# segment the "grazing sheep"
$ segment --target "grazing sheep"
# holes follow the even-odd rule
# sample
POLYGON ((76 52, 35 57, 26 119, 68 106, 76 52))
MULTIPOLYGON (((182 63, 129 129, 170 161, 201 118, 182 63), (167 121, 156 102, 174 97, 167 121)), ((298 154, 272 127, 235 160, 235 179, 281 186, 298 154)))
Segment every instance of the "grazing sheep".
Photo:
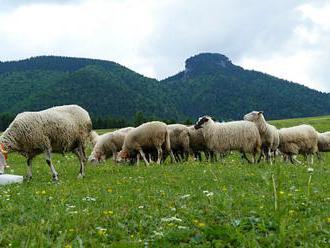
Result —
POLYGON ((119 129, 113 132, 106 133, 99 136, 94 135, 94 139, 93 139, 95 143, 93 149, 93 150, 89 158, 89 161, 93 163, 98 163, 103 162, 112 155, 115 162, 116 160, 117 154, 121 149, 123 145, 126 134, 130 131, 134 129, 133 127, 128 127, 126 128, 119 129))
POLYGON ((16 151, 27 158, 28 171, 26 178, 28 179, 32 178, 32 161, 35 156, 42 153, 45 154, 46 161, 50 168, 53 176, 53 180, 58 180, 58 175, 51 161, 51 152, 57 153, 74 152, 80 160, 80 170, 79 177, 84 177, 84 164, 86 159, 85 152, 85 145, 91 137, 92 123, 88 112, 82 108, 76 105, 66 105, 50 108, 42 111, 34 112, 25 112, 18 114, 6 131, 0 137, 0 143, 3 147, 5 151, 9 152, 16 151))
MULTIPOLYGON (((271 163, 273 163, 272 162, 271 158, 273 153, 274 161, 275 159, 276 151, 279 145, 279 134, 278 129, 274 126, 267 123, 265 119, 262 111, 252 111, 244 116, 244 120, 252 122, 257 126, 262 142, 262 151, 266 156, 266 160, 271 163)), ((261 152, 258 162, 260 161, 262 154, 261 152)))
POLYGON ((189 154, 189 131, 187 126, 180 124, 172 124, 167 126, 168 131, 170 135, 170 139, 171 149, 178 163, 181 160, 180 155, 186 161, 188 160, 189 154))
POLYGON ((248 158, 246 157, 246 153, 252 153, 254 158, 253 162, 256 162, 256 154, 260 152, 261 144, 261 140, 259 132, 255 124, 247 121, 237 121, 222 123, 215 123, 210 116, 204 116, 199 118, 195 125, 195 129, 202 128, 203 135, 205 139, 207 147, 212 151, 222 154, 226 153, 233 150, 236 150, 241 152, 243 158, 250 162, 248 158))
POLYGON ((172 161, 176 161, 171 150, 170 139, 169 132, 165 123, 156 121, 145 123, 137 127, 126 135, 122 149, 119 153, 117 157, 118 163, 124 159, 134 158, 138 152, 142 157, 147 166, 149 163, 145 155, 144 150, 152 150, 154 147, 157 151, 157 163, 160 164, 162 157, 162 146, 165 145, 166 151, 170 153, 172 161))
POLYGON ((320 152, 329 152, 330 150, 330 132, 325 132, 323 133, 318 133, 318 152, 317 154, 319 159, 321 159, 321 155, 320 152))
POLYGON ((312 126, 308 125, 300 125, 288 128, 283 128, 279 130, 280 142, 279 149, 281 153, 289 158, 292 163, 296 162, 301 163, 296 159, 296 155, 301 154, 311 157, 309 163, 313 164, 313 156, 318 150, 318 135, 316 131, 312 126))
POLYGON ((199 159, 197 160, 201 161, 201 152, 204 152, 205 156, 208 161, 209 157, 211 160, 211 161, 215 160, 215 156, 214 152, 210 151, 207 146, 203 135, 202 129, 195 129, 194 126, 190 126, 188 127, 189 135, 189 143, 190 149, 192 152, 196 160, 199 159))

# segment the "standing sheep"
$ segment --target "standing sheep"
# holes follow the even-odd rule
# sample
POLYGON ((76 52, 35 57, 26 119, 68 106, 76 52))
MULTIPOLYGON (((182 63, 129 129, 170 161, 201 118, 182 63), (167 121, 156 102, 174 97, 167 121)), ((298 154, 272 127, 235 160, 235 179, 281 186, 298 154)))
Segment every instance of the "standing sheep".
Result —
POLYGON ((283 128, 279 130, 280 142, 279 149, 282 154, 289 157, 290 161, 294 164, 294 162, 299 162, 295 157, 296 155, 301 154, 305 155, 310 157, 310 163, 313 164, 313 156, 318 150, 318 135, 316 131, 312 126, 308 125, 301 125, 288 128, 283 128))
POLYGON ((99 136, 94 136, 94 145, 93 150, 89 158, 89 162, 96 163, 103 162, 108 158, 113 155, 113 160, 116 161, 117 154, 121 149, 123 145, 125 137, 129 131, 133 130, 135 128, 131 127, 129 127, 125 128, 119 129, 113 132, 106 133, 99 136))
POLYGON ((92 123, 88 112, 82 108, 76 105, 66 105, 50 108, 42 111, 34 112, 25 112, 18 114, 6 130, 0 137, 0 144, 6 152, 16 151, 27 158, 28 169, 26 179, 32 179, 32 161, 34 157, 42 153, 45 154, 46 161, 50 168, 53 176, 53 180, 58 180, 58 175, 51 161, 51 152, 57 153, 74 152, 77 156, 80 162, 80 170, 79 177, 85 176, 84 169, 84 164, 86 160, 85 149, 86 144, 91 137, 92 123))
MULTIPOLYGON (((252 122, 257 126, 262 142, 262 151, 266 156, 266 160, 271 163, 272 163, 271 157, 273 153, 274 160, 275 159, 276 151, 279 145, 279 134, 278 129, 274 126, 267 123, 265 119, 262 111, 252 111, 244 116, 244 120, 252 122)), ((262 153, 261 153, 259 158, 259 162, 260 161, 262 153)))
POLYGON ((255 124, 247 121, 237 121, 222 123, 214 122, 210 116, 204 116, 199 118, 195 125, 195 129, 202 128, 203 133, 207 146, 211 151, 222 154, 233 150, 240 151, 242 155, 242 158, 244 158, 250 163, 249 159, 246 157, 246 153, 252 153, 254 158, 253 162, 256 162, 256 154, 260 152, 261 144, 261 140, 259 132, 255 124))
POLYGON ((169 131, 167 130, 167 126, 164 122, 154 121, 145 123, 137 127, 126 135, 122 149, 119 153, 117 157, 117 161, 119 162, 125 159, 133 158, 139 153, 142 157, 146 164, 146 165, 150 165, 145 155, 144 150, 148 150, 157 149, 157 162, 159 165, 162 158, 162 146, 165 145, 166 151, 170 153, 172 161, 176 160, 175 159, 171 150, 170 139, 169 131))
POLYGON ((192 152, 195 158, 201 161, 201 152, 204 152, 207 161, 210 157, 211 161, 215 160, 215 156, 214 152, 210 151, 207 146, 203 135, 202 129, 195 129, 194 126, 190 126, 188 127, 189 135, 189 143, 190 149, 192 152))
POLYGON ((170 135, 170 139, 171 149, 178 162, 181 160, 180 155, 186 161, 188 160, 189 154, 189 131, 187 126, 180 124, 172 124, 167 126, 168 131, 170 135))
POLYGON ((320 152, 329 152, 330 150, 330 132, 326 132, 322 133, 318 133, 318 157, 320 160, 321 156, 320 152))

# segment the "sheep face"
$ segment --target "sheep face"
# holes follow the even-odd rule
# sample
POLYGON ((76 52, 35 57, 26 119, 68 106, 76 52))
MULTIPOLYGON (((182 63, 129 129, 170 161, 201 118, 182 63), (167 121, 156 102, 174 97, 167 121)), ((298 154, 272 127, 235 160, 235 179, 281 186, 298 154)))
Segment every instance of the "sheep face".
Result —
POLYGON ((244 120, 252 122, 254 122, 258 121, 261 116, 263 115, 263 111, 253 111, 249 113, 244 116, 244 120))
POLYGON ((93 153, 89 156, 88 161, 95 165, 96 164, 103 162, 106 160, 106 156, 104 154, 96 153, 95 154, 93 153))
POLYGON ((130 155, 127 151, 121 150, 118 154, 116 160, 118 162, 122 162, 126 161, 130 159, 130 155))
POLYGON ((200 117, 194 126, 195 129, 199 129, 204 127, 206 124, 212 120, 212 118, 208 116, 202 116, 204 117, 200 117))

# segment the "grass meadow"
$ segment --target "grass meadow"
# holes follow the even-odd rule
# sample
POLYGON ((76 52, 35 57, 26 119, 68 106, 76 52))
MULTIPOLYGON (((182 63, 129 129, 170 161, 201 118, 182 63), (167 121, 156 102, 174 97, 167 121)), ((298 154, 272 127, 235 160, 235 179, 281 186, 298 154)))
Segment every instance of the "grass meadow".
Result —
MULTIPOLYGON (((33 166, 33 180, 21 184, 0 186, 0 247, 330 247, 330 154, 324 154, 322 161, 316 161, 311 171, 305 161, 303 165, 286 164, 279 161, 274 165, 263 163, 255 165, 241 163, 238 154, 233 154, 225 158, 223 163, 196 162, 192 160, 186 163, 143 166, 116 165, 110 160, 100 166, 87 165, 86 176, 83 180, 77 179, 79 164, 73 153, 65 156, 53 155, 53 162, 59 174, 60 183, 52 183, 51 173, 42 156, 35 158, 33 166)), ((330 130, 330 116, 323 117, 277 121, 271 122, 279 127, 296 125, 302 123, 310 123, 320 131, 330 130)), ((25 175, 26 171, 25 158, 16 154, 9 154, 7 173, 25 175)))

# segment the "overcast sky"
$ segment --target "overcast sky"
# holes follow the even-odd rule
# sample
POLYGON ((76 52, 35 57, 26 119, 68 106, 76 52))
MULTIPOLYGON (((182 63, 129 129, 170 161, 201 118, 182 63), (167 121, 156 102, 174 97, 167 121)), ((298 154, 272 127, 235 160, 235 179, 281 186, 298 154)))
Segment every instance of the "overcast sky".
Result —
POLYGON ((330 1, 306 0, 201 0, 70 0, 0 0, 0 61, 21 59, 39 55, 57 55, 96 58, 115 61, 147 76, 162 79, 184 69, 184 60, 191 56, 203 52, 217 52, 228 56, 234 63, 246 68, 262 71, 286 79, 297 82, 322 91, 330 92, 330 1))

